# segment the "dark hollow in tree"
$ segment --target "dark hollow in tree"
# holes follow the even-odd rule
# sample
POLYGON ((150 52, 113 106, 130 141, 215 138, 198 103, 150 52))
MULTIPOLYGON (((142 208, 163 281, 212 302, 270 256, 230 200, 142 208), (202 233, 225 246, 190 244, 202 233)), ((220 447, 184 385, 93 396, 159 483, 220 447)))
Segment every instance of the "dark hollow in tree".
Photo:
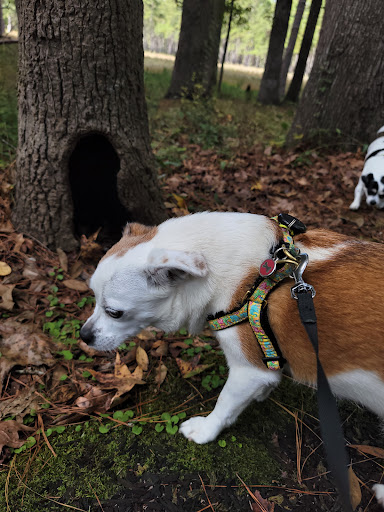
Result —
POLYGON ((220 42, 220 37, 225 5, 225 0, 184 0, 183 4, 182 19, 178 47, 170 86, 166 98, 176 98, 185 97, 191 99, 196 95, 209 97, 216 82, 217 74, 217 64, 220 42))
POLYGON ((312 0, 310 11, 308 17, 306 26, 302 41, 298 58, 293 77, 287 92, 285 99, 289 101, 296 102, 298 101, 308 59, 320 11, 322 4, 322 0, 312 0))
POLYGON ((144 94, 142 33, 143 25, 142 0, 99 0, 98 4, 71 0, 51 0, 49 4, 35 0, 16 0, 19 25, 19 111, 18 128, 19 144, 17 156, 16 193, 13 220, 17 230, 33 236, 51 248, 73 249, 78 246, 74 225, 80 233, 84 219, 87 233, 100 223, 116 223, 113 229, 119 231, 124 208, 129 211, 132 219, 149 224, 160 222, 166 218, 150 146, 147 113, 144 94), (112 203, 116 203, 113 212, 109 212, 112 203))
POLYGON ((68 160, 69 175, 74 211, 74 219, 75 233, 79 235, 84 234, 88 236, 94 233, 101 227, 101 232, 98 238, 115 240, 120 237, 123 227, 129 219, 128 211, 120 202, 117 190, 117 176, 120 169, 120 160, 115 150, 106 137, 101 134, 92 134, 81 138, 77 143, 68 160))
POLYGON ((292 0, 277 0, 271 32, 267 57, 266 63, 259 91, 258 99, 261 103, 268 104, 280 104, 280 98, 279 89, 283 54, 292 3, 292 0))
POLYGON ((354 145, 363 141, 367 142, 372 139, 377 131, 384 123, 384 74, 383 3, 375 0, 339 0, 326 2, 323 23, 313 67, 308 81, 301 98, 288 138, 289 142, 294 141, 297 133, 305 140, 313 139, 316 135, 316 141, 348 142, 354 145))

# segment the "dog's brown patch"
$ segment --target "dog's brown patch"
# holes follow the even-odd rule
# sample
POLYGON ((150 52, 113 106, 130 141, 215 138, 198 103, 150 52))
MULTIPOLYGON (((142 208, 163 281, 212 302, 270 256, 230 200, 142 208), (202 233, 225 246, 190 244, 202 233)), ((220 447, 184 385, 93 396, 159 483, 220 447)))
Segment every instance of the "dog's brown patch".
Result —
POLYGON ((137 245, 141 243, 147 242, 155 236, 157 232, 157 226, 147 226, 137 223, 129 223, 124 230, 122 238, 103 256, 102 261, 110 256, 114 255, 118 257, 122 257, 129 250, 137 245))
MULTIPOLYGON (((315 287, 317 294, 314 300, 318 322, 320 357, 327 375, 331 376, 346 371, 358 369, 376 371, 384 381, 384 369, 380 362, 384 357, 383 323, 384 309, 384 289, 378 280, 381 275, 384 258, 384 245, 358 241, 346 236, 324 230, 312 230, 295 238, 310 248, 331 248, 345 242, 345 246, 339 249, 336 254, 326 260, 310 263, 304 275, 305 280, 315 287)), ((268 318, 281 350, 290 365, 294 378, 301 382, 316 383, 316 361, 313 349, 299 316, 297 302, 291 298, 290 289, 293 284, 292 280, 286 280, 268 296, 268 318)), ((250 325, 247 320, 236 327, 244 354, 251 363, 264 368, 263 355, 250 325)), ((248 272, 234 294, 230 308, 232 309, 240 305, 247 291, 254 283, 258 275, 258 268, 248 272)))
POLYGON ((336 245, 352 240, 351 238, 345 235, 323 229, 314 229, 307 232, 308 233, 301 234, 295 237, 295 242, 299 242, 304 244, 308 249, 319 248, 330 248, 336 245))
MULTIPOLYGON (((342 372, 359 369, 377 372, 384 381, 384 370, 381 363, 384 356, 383 321, 384 288, 378 285, 378 276, 382 275, 382 263, 384 256, 384 247, 378 244, 364 243, 350 240, 348 247, 328 261, 323 261, 309 265, 305 273, 305 280, 314 286, 317 293, 314 301, 318 324, 320 358, 327 376, 332 376, 342 372)), ((296 301, 290 297, 291 283, 285 282, 270 295, 268 302, 268 312, 269 320, 283 354, 289 363, 294 377, 298 381, 310 383, 316 382, 316 367, 314 351, 300 320, 296 301)))

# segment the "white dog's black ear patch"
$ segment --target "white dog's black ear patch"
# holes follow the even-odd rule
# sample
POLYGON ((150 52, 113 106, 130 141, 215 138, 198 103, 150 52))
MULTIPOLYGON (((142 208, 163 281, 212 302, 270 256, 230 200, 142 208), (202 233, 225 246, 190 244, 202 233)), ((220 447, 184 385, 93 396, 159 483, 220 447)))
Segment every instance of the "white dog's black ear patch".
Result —
POLYGON ((190 277, 204 277, 208 274, 208 269, 206 261, 203 255, 193 252, 188 252, 155 248, 150 253, 148 259, 148 265, 145 272, 150 283, 159 286, 173 284, 178 281, 190 277))

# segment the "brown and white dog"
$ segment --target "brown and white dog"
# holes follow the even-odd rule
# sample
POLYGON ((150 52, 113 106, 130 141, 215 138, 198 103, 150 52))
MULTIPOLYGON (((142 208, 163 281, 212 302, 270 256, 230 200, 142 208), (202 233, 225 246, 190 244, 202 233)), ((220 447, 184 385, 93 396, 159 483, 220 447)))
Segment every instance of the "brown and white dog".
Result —
MULTIPOLYGON (((90 282, 96 297, 96 308, 81 330, 81 337, 97 350, 115 349, 124 341, 146 327, 153 326, 169 333, 185 327, 192 333, 198 333, 203 327, 208 315, 231 310, 239 304, 258 276, 259 265, 271 255, 282 236, 281 229, 276 222, 264 216, 250 214, 206 212, 169 220, 156 227, 148 227, 134 223, 127 226, 120 241, 108 251, 99 264, 90 282)), ((295 237, 295 246, 309 255, 309 264, 303 278, 316 289, 315 307, 318 319, 320 357, 334 395, 360 403, 384 419, 384 297, 384 245, 362 241, 321 229, 315 229, 295 237)), ((229 376, 212 413, 205 417, 194 417, 184 422, 179 430, 185 437, 199 444, 214 440, 222 429, 233 423, 246 406, 253 400, 263 401, 281 380, 281 371, 270 371, 262 361, 262 354, 248 321, 215 333, 225 354, 229 367, 229 376)), ((268 319, 291 374, 296 381, 316 386, 316 365, 314 352, 300 321, 296 301, 289 296, 292 281, 287 279, 268 297, 268 319)), ((375 485, 376 498, 384 507, 384 485, 375 485)))

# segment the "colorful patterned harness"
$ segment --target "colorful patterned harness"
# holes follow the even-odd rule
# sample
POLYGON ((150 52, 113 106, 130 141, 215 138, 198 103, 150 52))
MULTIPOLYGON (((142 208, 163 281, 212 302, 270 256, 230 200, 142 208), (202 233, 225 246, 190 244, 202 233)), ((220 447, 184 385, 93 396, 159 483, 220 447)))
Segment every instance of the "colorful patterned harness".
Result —
POLYGON ((273 272, 264 279, 260 276, 253 289, 249 293, 240 309, 216 318, 209 318, 208 321, 210 328, 215 331, 222 330, 242 322, 248 318, 249 322, 264 355, 263 361, 270 370, 277 370, 281 369, 285 361, 277 344, 272 341, 263 328, 261 322, 262 311, 266 303, 266 297, 278 283, 292 275, 293 268, 297 266, 298 262, 299 250, 294 247, 293 234, 289 226, 281 223, 277 216, 271 219, 276 221, 282 229, 283 233, 283 242, 275 252, 275 256, 281 249, 285 255, 284 259, 265 260, 261 267, 265 266, 273 272), (284 264, 279 268, 271 267, 270 262, 272 265, 279 264, 284 264))

